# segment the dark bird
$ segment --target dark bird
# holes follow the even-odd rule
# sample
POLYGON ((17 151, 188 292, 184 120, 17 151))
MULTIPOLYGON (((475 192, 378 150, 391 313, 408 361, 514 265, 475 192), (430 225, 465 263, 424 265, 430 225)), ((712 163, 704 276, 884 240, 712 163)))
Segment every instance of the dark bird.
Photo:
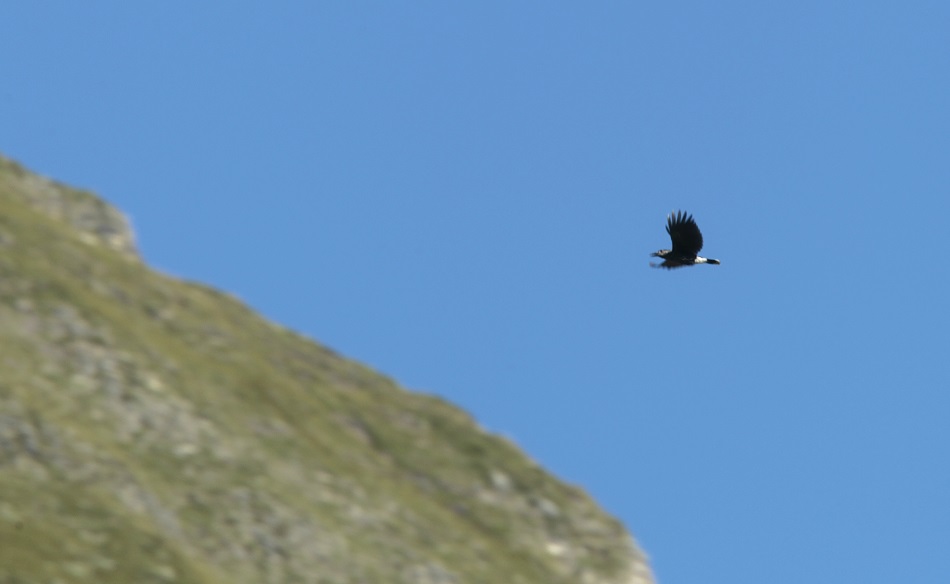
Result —
POLYGON ((660 267, 668 269, 705 263, 719 265, 720 260, 704 258, 698 255, 703 246, 703 237, 692 216, 683 211, 679 211, 668 215, 666 230, 671 237, 672 249, 663 249, 651 254, 651 257, 661 257, 664 261, 660 264, 650 263, 654 267, 660 267))

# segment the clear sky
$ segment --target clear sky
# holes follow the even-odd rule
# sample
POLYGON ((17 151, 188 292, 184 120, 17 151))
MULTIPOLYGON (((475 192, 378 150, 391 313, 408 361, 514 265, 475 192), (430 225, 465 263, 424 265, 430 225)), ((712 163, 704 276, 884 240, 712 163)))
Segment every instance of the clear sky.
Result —
POLYGON ((4 6, 0 27, 0 151, 45 174, 96 191, 132 216, 145 259, 162 271, 229 290, 269 317, 397 379, 410 388, 442 395, 473 413, 483 426, 510 437, 555 474, 584 488, 627 525, 646 549, 661 583, 947 582, 950 541, 950 275, 945 244, 950 206, 950 3, 944 1, 654 2, 353 2, 17 2, 4 6), (692 212, 706 236, 705 254, 723 263, 667 272, 649 268, 649 253, 668 245, 664 217, 675 208, 692 212))

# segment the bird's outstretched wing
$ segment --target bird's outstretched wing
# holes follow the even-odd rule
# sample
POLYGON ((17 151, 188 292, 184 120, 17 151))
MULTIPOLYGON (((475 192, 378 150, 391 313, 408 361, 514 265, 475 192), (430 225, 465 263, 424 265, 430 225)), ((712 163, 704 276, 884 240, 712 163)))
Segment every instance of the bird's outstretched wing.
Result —
POLYGON ((697 225, 691 216, 685 212, 680 211, 669 215, 666 229, 671 238, 673 252, 695 256, 699 253, 703 246, 703 237, 697 225))

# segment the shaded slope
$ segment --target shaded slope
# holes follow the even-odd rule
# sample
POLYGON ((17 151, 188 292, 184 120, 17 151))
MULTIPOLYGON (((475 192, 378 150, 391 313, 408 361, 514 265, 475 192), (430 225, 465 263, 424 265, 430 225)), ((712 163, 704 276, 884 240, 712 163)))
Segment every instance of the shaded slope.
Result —
POLYGON ((38 177, 9 161, 0 158, 0 499, 0 582, 228 582, 637 583, 650 581, 642 556, 619 523, 602 512, 586 494, 551 477, 505 440, 482 431, 467 414, 439 399, 406 391, 390 380, 311 341, 265 320, 229 295, 154 273, 139 261, 125 218, 97 198, 38 177))

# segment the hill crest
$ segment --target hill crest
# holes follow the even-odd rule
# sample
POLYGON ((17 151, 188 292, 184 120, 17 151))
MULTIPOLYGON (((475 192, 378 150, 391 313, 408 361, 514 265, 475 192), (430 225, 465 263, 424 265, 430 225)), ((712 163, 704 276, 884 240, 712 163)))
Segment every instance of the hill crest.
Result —
POLYGON ((518 583, 645 584, 653 581, 644 556, 622 525, 599 509, 586 493, 549 475, 509 441, 481 430, 469 415, 439 398, 407 391, 388 378, 265 319, 229 295, 154 272, 139 259, 130 225, 121 213, 96 196, 36 175, 0 156, 0 360, 4 373, 0 386, 0 581, 259 583, 319 582, 518 583))

